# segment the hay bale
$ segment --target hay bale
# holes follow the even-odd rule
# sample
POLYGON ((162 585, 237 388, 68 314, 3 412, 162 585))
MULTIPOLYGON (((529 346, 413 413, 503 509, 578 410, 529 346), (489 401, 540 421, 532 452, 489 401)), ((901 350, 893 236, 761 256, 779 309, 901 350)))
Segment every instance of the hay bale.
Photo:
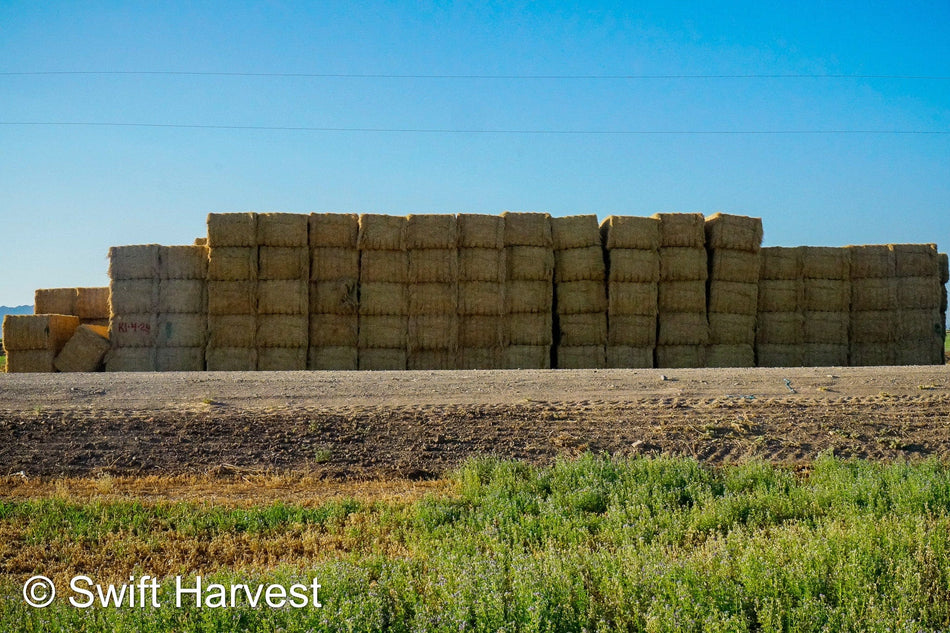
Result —
POLYGON ((848 280, 850 276, 850 250, 846 248, 805 246, 802 250, 802 275, 804 279, 821 280, 848 280))
POLYGON ((105 372, 152 372, 157 370, 157 356, 155 348, 147 347, 136 347, 118 348, 114 347, 106 354, 105 363, 105 372))
POLYGON ((577 314, 568 314, 560 315, 557 321, 558 336, 555 340, 559 345, 567 347, 590 346, 603 346, 607 343, 608 329, 607 315, 602 311, 597 313, 577 314))
POLYGON ((849 337, 850 313, 844 312, 805 311, 804 316, 804 342, 809 343, 823 343, 844 345, 848 343, 849 337))
POLYGON ((336 371, 354 371, 358 369, 358 349, 354 346, 324 346, 320 347, 310 347, 308 351, 307 370, 336 371))
POLYGON ((655 366, 658 368, 697 368, 705 366, 705 347, 701 345, 663 345, 657 347, 655 351, 655 366))
POLYGON ((607 250, 620 249, 633 249, 655 251, 660 247, 660 220, 655 217, 609 216, 600 224, 602 242, 607 250))
POLYGON ((251 247, 257 245, 258 223, 258 217, 256 213, 210 213, 207 218, 208 240, 208 246, 213 249, 221 247, 251 247))
POLYGON ((109 337, 113 347, 155 347, 157 343, 158 320, 156 314, 151 313, 143 314, 125 314, 113 315, 110 322, 109 337))
POLYGON ((356 249, 359 230, 359 216, 355 214, 329 213, 311 213, 308 218, 309 230, 309 247, 314 248, 333 248, 356 249))
POLYGON ((559 369, 597 369, 606 367, 606 348, 602 345, 591 345, 589 346, 559 346, 556 350, 556 367, 559 369))
POLYGON ((590 246, 592 247, 574 248, 555 251, 555 281, 562 282, 567 282, 591 280, 602 281, 606 278, 606 267, 604 259, 604 253, 600 246, 590 246))
POLYGON ((153 313, 158 311, 159 291, 159 283, 157 279, 149 280, 114 280, 110 282, 110 314, 153 313))
POLYGON ((157 347, 204 347, 207 341, 208 316, 203 314, 162 314, 157 321, 158 327, 156 343, 157 347))
POLYGON ((654 365, 654 347, 609 346, 606 348, 605 363, 607 368, 652 368, 654 365))
POLYGON ((897 323, 896 330, 896 337, 901 343, 915 341, 928 341, 935 337, 942 337, 945 331, 945 321, 942 320, 940 311, 933 309, 909 309, 900 311, 900 318, 897 323))
POLYGON ((734 250, 714 250, 709 253, 709 278, 717 280, 750 283, 759 283, 760 265, 760 257, 758 252, 750 252, 734 250))
POLYGON ((262 280, 257 283, 258 301, 258 314, 291 315, 307 315, 309 306, 309 283, 304 279, 295 279, 293 280, 262 280))
POLYGON ((850 313, 849 337, 852 343, 873 344, 889 343, 897 340, 897 331, 898 313, 885 310, 865 310, 850 313))
POLYGON ((802 261, 803 247, 765 247, 760 250, 760 269, 759 276, 760 280, 800 280, 803 276, 802 261))
POLYGON ((705 366, 713 368, 748 367, 755 367, 755 353, 752 344, 714 344, 707 346, 705 353, 705 366))
POLYGON ((848 366, 848 356, 849 348, 847 344, 840 345, 817 343, 807 343, 803 345, 803 361, 805 366, 822 367, 835 367, 848 366))
POLYGON ((306 248, 288 247, 262 246, 259 250, 258 278, 264 280, 278 280, 299 279, 306 280, 310 278, 309 270, 310 264, 310 253, 306 248))
POLYGON ((657 320, 657 346, 689 346, 696 345, 703 346, 709 343, 708 321, 705 313, 684 312, 661 313, 657 320))
POLYGON ((851 283, 851 301, 850 305, 852 311, 880 310, 895 310, 898 306, 898 284, 896 278, 861 278, 853 279, 851 283))
POLYGON ((671 247, 705 247, 705 219, 701 213, 659 213, 652 216, 660 221, 660 248, 671 247))
POLYGON ((157 311, 161 313, 207 313, 206 281, 196 279, 168 279, 159 283, 158 294, 157 311))
POLYGON ((253 348, 209 348, 206 351, 206 365, 207 371, 257 371, 257 350, 253 348))
POLYGON ((695 312, 705 314, 707 309, 706 290, 706 283, 702 281, 671 281, 658 284, 657 302, 660 314, 671 312, 695 312))
POLYGON ((558 314, 606 313, 608 306, 606 294, 606 287, 603 281, 570 281, 556 284, 556 306, 558 314))
POLYGON ((501 315, 505 313, 505 285, 501 283, 485 281, 464 281, 458 283, 458 313, 464 315, 501 315))
POLYGON ((208 308, 209 315, 243 314, 257 314, 257 281, 208 281, 207 286, 208 308))
POLYGON ((510 345, 523 346, 549 346, 553 344, 553 315, 549 312, 541 312, 537 313, 516 313, 507 315, 507 340, 510 345))
POLYGON ((208 347, 213 348, 251 348, 256 346, 257 320, 257 315, 211 315, 207 317, 208 339, 208 347))
POLYGON ((513 345, 504 349, 502 362, 505 368, 510 369, 551 369, 551 351, 549 346, 513 345))
POLYGON ((896 277, 895 256, 889 245, 861 245, 846 247, 850 253, 851 264, 850 273, 852 280, 865 279, 882 279, 896 277))
POLYGON ((256 342, 260 358, 261 348, 273 347, 290 348, 307 348, 309 344, 309 317, 305 314, 259 314, 257 320, 257 327, 256 342))
POLYGON ((710 312, 708 318, 710 336, 709 340, 711 345, 739 345, 746 344, 751 345, 755 340, 755 333, 756 315, 710 312))
POLYGON ((759 281, 758 286, 757 311, 762 312, 795 312, 804 302, 804 284, 802 280, 769 279, 759 281))
MULTIPOLYGON (((715 250, 722 249, 727 249, 739 251, 758 252, 760 248, 763 235, 762 219, 758 218, 720 213, 716 213, 705 219, 705 235, 707 247, 715 250)), ((749 366, 747 365, 734 365, 738 366, 749 366)))
MULTIPOLYGON (((622 282, 610 282, 608 286, 608 312, 611 318, 620 315, 644 315, 654 318, 658 311, 658 283, 622 282)), ((705 302, 705 292, 702 300, 705 302)))
POLYGON ((504 352, 503 348, 493 347, 464 347, 459 349, 457 356, 457 368, 464 370, 483 370, 498 369, 502 367, 504 363, 504 352))
POLYGON ((389 349, 379 348, 371 349, 360 349, 358 358, 359 370, 384 371, 395 371, 407 369, 407 354, 405 350, 400 348, 389 349))
POLYGON ((895 272, 898 277, 925 277, 934 276, 940 278, 940 267, 937 249, 935 244, 894 244, 890 246, 894 254, 895 262, 895 272))
POLYGON ((503 283, 507 276, 507 255, 505 249, 473 248, 466 248, 458 250, 458 273, 460 281, 479 281, 503 283))
POLYGON ((160 271, 160 246, 155 244, 143 245, 115 246, 110 248, 108 254, 110 262, 109 267, 109 276, 111 280, 152 279, 158 278, 160 271))
POLYGON ((944 364, 944 352, 941 340, 935 338, 927 341, 915 341, 899 347, 895 350, 895 364, 908 366, 913 365, 940 365, 944 364))
POLYGON ((2 328, 4 350, 9 351, 34 350, 39 349, 50 350, 57 354, 73 335, 80 324, 79 318, 71 315, 46 314, 42 315, 14 315, 8 314, 4 316, 2 328))
POLYGON ((554 284, 549 281, 515 280, 507 283, 505 290, 506 311, 510 313, 518 313, 541 312, 551 314, 553 309, 554 284))
POLYGON ((635 315, 624 315, 618 316, 610 315, 608 322, 608 346, 648 347, 652 349, 656 345, 657 335, 657 322, 655 316, 635 315))
POLYGON ((340 280, 314 282, 310 284, 309 298, 310 314, 349 315, 356 314, 359 306, 358 285, 354 279, 338 279, 340 280))
POLYGON ((373 251, 360 251, 360 282, 372 282, 407 283, 409 279, 409 254, 404 251, 390 251, 377 250, 373 251))
POLYGON ((423 350, 417 350, 409 353, 407 357, 407 368, 410 370, 453 370, 457 368, 457 355, 456 351, 450 351, 443 349, 427 349, 423 350))
POLYGON ((755 339, 757 345, 762 344, 796 345, 804 342, 804 315, 799 312, 761 312, 757 314, 755 339))
POLYGON ((612 282, 657 282, 660 278, 659 252, 654 250, 630 249, 615 249, 608 252, 608 279, 612 282))
POLYGON ((211 249, 209 256, 208 272, 207 279, 217 281, 250 281, 258 279, 258 247, 222 247, 211 249))
POLYGON ((407 217, 406 234, 406 249, 455 249, 458 243, 457 218, 452 214, 414 214, 407 217))
POLYGON ((804 286, 804 300, 802 306, 806 311, 846 312, 850 311, 851 289, 850 281, 844 280, 821 278, 805 279, 804 286))
POLYGON ((354 315, 322 314, 311 314, 309 318, 309 339, 311 347, 350 347, 355 348, 358 344, 358 318, 354 315))
POLYGON ((159 248, 160 274, 161 279, 206 279, 208 272, 209 248, 202 246, 184 245, 182 246, 163 246, 159 248))
POLYGON ((57 371, 55 367, 55 358, 56 354, 53 350, 37 349, 29 350, 12 350, 7 353, 6 364, 6 373, 52 373, 57 371))
POLYGON ((579 249, 590 247, 601 248, 601 238, 597 215, 575 215, 563 217, 552 217, 550 221, 553 244, 554 249, 559 250, 579 249))
POLYGON ((307 357, 308 351, 307 347, 299 348, 270 347, 258 349, 257 369, 260 371, 302 371, 307 369, 307 357))
POLYGON ((894 346, 877 342, 872 343, 851 343, 849 353, 849 365, 854 366, 885 366, 894 365, 896 360, 896 350, 894 346))
POLYGON ((374 214, 362 214, 359 218, 359 229, 357 243, 358 248, 363 251, 370 250, 404 251, 406 247, 407 220, 403 217, 374 214))
POLYGON ((98 371, 102 368, 104 358, 110 347, 107 328, 84 325, 80 325, 75 332, 56 357, 54 363, 55 368, 61 372, 91 372, 98 371))
POLYGON ((507 249, 507 279, 512 280, 537 280, 552 281, 554 276, 555 258, 554 251, 547 247, 515 246, 507 249))
POLYGON ((359 320, 358 341, 361 357, 364 349, 385 348, 397 348, 405 350, 407 346, 408 332, 408 316, 382 315, 361 316, 359 320))
POLYGON ((950 261, 947 253, 939 253, 938 257, 939 279, 941 284, 947 284, 950 280, 950 261))
POLYGON ((448 314, 455 315, 457 311, 458 299, 458 285, 453 283, 417 283, 408 285, 409 315, 441 315, 448 314))
POLYGON ((723 281, 715 279, 709 282, 708 295, 708 312, 712 312, 750 315, 755 315, 757 310, 758 295, 759 289, 757 284, 753 283, 723 281))
POLYGON ((156 369, 161 372, 178 371, 205 371, 205 347, 168 347, 156 349, 156 369))
POLYGON ((196 237, 193 243, 196 246, 202 246, 207 247, 208 245, 208 238, 206 237, 196 237))
POLYGON ((409 251, 409 259, 408 278, 410 283, 454 283, 459 279, 458 252, 453 249, 424 249, 409 251))
POLYGON ((550 215, 546 213, 520 212, 513 212, 505 211, 501 215, 505 222, 504 233, 504 245, 509 246, 533 246, 549 248, 553 248, 553 238, 550 221, 550 215))
POLYGON ((76 314, 82 321, 108 319, 110 315, 110 291, 109 287, 81 287, 76 289, 76 314))
POLYGON ((457 214, 458 246, 462 248, 474 248, 499 249, 504 247, 505 221, 504 217, 482 214, 457 214))
POLYGON ((257 218, 257 244, 262 246, 285 247, 308 247, 308 216, 302 214, 280 213, 260 213, 257 218))
POLYGON ((505 343, 507 326, 504 318, 496 316, 462 315, 459 319, 458 342, 460 347, 469 348, 492 348, 503 347, 505 343))
POLYGON ((354 248, 321 247, 310 250, 310 281, 327 281, 341 279, 347 279, 358 280, 360 275, 360 251, 354 248))
POLYGON ((708 276, 707 254, 705 250, 700 248, 678 247, 664 247, 659 250, 660 276, 660 281, 681 281, 706 280, 708 276))
POLYGON ((385 282, 365 282, 360 285, 359 315, 409 315, 409 308, 408 289, 406 284, 385 282))
POLYGON ((407 345, 411 360, 413 353, 419 350, 450 350, 453 355, 458 346, 458 334, 459 320, 457 315, 452 314, 422 314, 410 315, 408 320, 407 345))
POLYGON ((79 316, 77 303, 78 299, 76 288, 55 288, 53 289, 36 289, 34 295, 34 314, 55 314, 79 316))
POLYGON ((902 277, 896 282, 898 307, 902 310, 913 309, 939 309, 942 302, 942 292, 943 285, 939 281, 939 276, 929 277, 902 277))
POLYGON ((755 348, 756 356, 756 366, 763 367, 800 367, 804 365, 804 348, 799 344, 774 344, 758 343, 755 348))

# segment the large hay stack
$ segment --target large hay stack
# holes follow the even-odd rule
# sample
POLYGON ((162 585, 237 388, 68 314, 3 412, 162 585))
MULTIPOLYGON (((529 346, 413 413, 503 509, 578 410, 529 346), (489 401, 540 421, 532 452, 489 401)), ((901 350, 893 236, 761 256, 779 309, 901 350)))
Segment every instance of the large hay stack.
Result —
POLYGON ((321 370, 358 370, 358 294, 360 254, 357 245, 360 218, 355 214, 314 214, 309 216, 310 272, 310 300, 308 369, 321 370))
POLYGON ((943 276, 935 244, 893 244, 893 248, 898 291, 897 297, 899 316, 896 332, 897 346, 894 362, 898 365, 942 364, 944 360, 945 317, 941 318, 944 299, 940 281, 943 276))
POLYGON ((705 348, 709 341, 706 292, 708 272, 705 244, 705 219, 701 213, 663 213, 654 215, 660 222, 660 279, 658 287, 658 315, 657 324, 656 367, 705 367, 705 348))
POLYGON ((551 369, 551 355, 553 342, 554 256, 550 217, 547 213, 506 212, 502 214, 505 221, 504 238, 506 254, 507 273, 505 293, 507 328, 507 344, 503 367, 511 369, 551 369))
POLYGON ((32 372, 42 372, 47 373, 57 371, 54 364, 57 356, 76 331, 80 324, 78 317, 70 315, 49 314, 33 315, 8 315, 4 317, 2 328, 3 347, 6 357, 6 371, 11 373, 32 372))
POLYGON ((802 249, 798 247, 767 247, 760 250, 760 262, 755 339, 756 365, 766 367, 784 367, 801 366, 804 362, 805 325, 801 307, 803 301, 804 287, 802 276, 802 249))
POLYGON ((504 366, 507 333, 505 311, 505 287, 507 274, 506 251, 504 244, 505 222, 503 217, 477 214, 458 214, 457 219, 458 241, 458 355, 457 366, 461 369, 496 369, 504 366))
POLYGON ((755 367, 755 324, 758 300, 759 256, 763 231, 761 219, 717 213, 706 219, 705 225, 707 253, 709 270, 708 297, 709 345, 706 349, 706 367, 755 367))
POLYGON ((201 371, 205 369, 205 354, 208 324, 207 295, 208 248, 204 246, 187 245, 183 246, 164 246, 159 249, 160 275, 157 308, 156 369, 160 371, 201 371))
POLYGON ((653 368, 657 331, 660 225, 658 218, 623 216, 610 216, 601 223, 602 241, 607 257, 608 341, 606 352, 606 365, 613 368, 653 368))
POLYGON ((358 247, 360 251, 359 323, 359 368, 366 370, 401 370, 407 368, 407 354, 409 311, 408 289, 409 261, 406 245, 407 218, 364 213, 359 219, 358 247))
POLYGON ((846 248, 802 246, 802 258, 804 337, 803 362, 806 366, 848 366, 851 291, 850 272, 850 250, 846 248))
POLYGON ((456 368, 459 344, 458 329, 458 237, 456 216, 449 214, 408 215, 406 226, 406 240, 409 267, 408 280, 409 315, 407 333, 407 368, 413 370, 429 369, 440 370, 456 368))
POLYGON ((849 246, 851 264, 850 343, 849 363, 854 366, 892 365, 897 353, 898 295, 894 251, 887 245, 849 246))
POLYGON ((161 246, 153 244, 111 247, 109 251, 110 301, 110 319, 109 334, 111 349, 106 358, 106 371, 157 371, 158 322, 161 246))

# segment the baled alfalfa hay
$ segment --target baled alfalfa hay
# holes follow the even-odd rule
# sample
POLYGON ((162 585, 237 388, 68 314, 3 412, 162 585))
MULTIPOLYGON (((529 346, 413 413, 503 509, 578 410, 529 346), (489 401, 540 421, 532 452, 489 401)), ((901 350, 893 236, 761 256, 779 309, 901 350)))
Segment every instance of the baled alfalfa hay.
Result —
POLYGON ((605 356, 605 363, 607 368, 653 368, 654 364, 654 349, 652 346, 648 347, 640 347, 621 345, 616 346, 607 346, 605 356))
POLYGON ((325 346, 321 347, 310 347, 308 351, 307 370, 333 371, 354 371, 358 369, 358 349, 354 346, 325 346))
POLYGON ((307 362, 308 348, 290 348, 270 347, 258 349, 258 359, 257 369, 260 371, 302 371, 307 369, 307 362))
POLYGON ((758 283, 760 271, 760 257, 759 252, 752 252, 733 250, 714 250, 709 253, 709 278, 717 280, 750 283, 758 283))
POLYGON ((309 344, 309 317, 305 314, 301 315, 285 314, 258 314, 256 342, 258 349, 269 347, 306 348, 309 344))
POLYGON ((309 308, 309 283, 305 280, 262 280, 257 283, 258 302, 258 314, 289 315, 307 315, 309 308))
POLYGON ((40 315, 14 315, 8 314, 4 316, 2 328, 4 349, 8 351, 31 350, 37 349, 50 350, 57 354, 73 335, 80 324, 79 318, 71 315, 48 314, 40 315))
POLYGON ((600 227, 603 245, 607 250, 620 249, 633 249, 655 251, 660 247, 660 220, 655 217, 621 216, 609 216, 602 221, 600 227))
POLYGON ((463 281, 458 283, 458 314, 463 315, 501 315, 505 313, 505 284, 496 282, 484 281, 463 281))
POLYGON ((516 314, 509 314, 506 319, 507 327, 507 334, 506 338, 510 345, 542 345, 549 346, 553 344, 553 316, 549 313, 520 313, 516 314))
POLYGON ((147 347, 152 348, 157 345, 158 321, 157 315, 153 313, 145 313, 143 314, 128 314, 114 315, 110 321, 109 336, 113 348, 120 347, 147 347))
POLYGON ((804 282, 800 279, 790 280, 778 279, 759 280, 758 287, 757 312, 795 312, 804 302, 804 282))
POLYGON ((507 276, 507 255, 505 249, 471 248, 465 248, 458 251, 458 277, 460 281, 482 281, 503 283, 507 276))
POLYGON ((756 315, 758 296, 758 285, 751 283, 714 280, 709 282, 708 293, 708 309, 710 313, 716 312, 749 315, 756 315))
POLYGON ((705 347, 702 345, 662 345, 656 347, 655 354, 655 366, 658 368, 699 368, 705 366, 705 347))
POLYGON ((309 245, 311 249, 320 248, 336 248, 353 249, 357 248, 357 241, 359 230, 359 218, 358 214, 336 213, 311 213, 308 218, 309 230, 309 245))
POLYGON ((77 295, 77 288, 53 288, 51 289, 36 289, 34 295, 34 314, 57 314, 78 316, 77 295))
POLYGON ((705 353, 705 366, 712 368, 749 367, 755 367, 755 356, 754 347, 750 344, 714 344, 707 346, 705 353))
POLYGON ((759 312, 756 318, 756 329, 755 338, 756 344, 771 344, 796 345, 804 343, 805 330, 804 315, 800 312, 759 312))
POLYGON ((476 248, 499 249, 504 247, 505 221, 503 217, 494 215, 470 213, 457 214, 458 248, 476 248))
POLYGON ((618 315, 644 315, 654 318, 658 311, 658 283, 622 282, 610 282, 608 286, 608 312, 611 317, 618 315))
POLYGON ((760 263, 759 280, 799 280, 803 278, 803 247, 765 247, 760 250, 760 263))
POLYGON ((705 219, 705 225, 706 247, 714 250, 723 249, 752 252, 759 252, 763 235, 763 227, 761 218, 743 216, 720 213, 715 213, 705 219))
POLYGON ((547 281, 516 280, 507 282, 505 290, 505 299, 508 313, 534 313, 541 312, 551 314, 553 309, 554 283, 547 281))
POLYGON ((652 216, 660 221, 660 248, 675 247, 705 247, 705 219, 701 213, 657 213, 652 216))
POLYGON ((598 313, 576 314, 567 314, 559 315, 557 322, 558 337, 556 339, 559 345, 573 347, 578 346, 605 345, 607 341, 608 331, 607 315, 603 312, 598 313))
POLYGON ((556 284, 556 308, 558 314, 602 313, 606 313, 608 306, 606 294, 606 284, 602 281, 573 281, 556 284))
POLYGON ((261 246, 288 247, 308 247, 308 216, 303 214, 281 213, 259 213, 257 220, 257 234, 256 243, 261 246))
POLYGON ((458 327, 459 323, 458 316, 454 314, 418 314, 409 316, 407 332, 407 347, 410 353, 420 350, 450 350, 455 351, 458 347, 458 327))
POLYGON ((850 250, 846 248, 830 247, 804 246, 802 250, 802 277, 807 280, 850 280, 850 250))
POLYGON ((820 278, 810 279, 806 278, 804 282, 804 300, 802 306, 805 311, 847 312, 850 310, 851 292, 851 285, 849 281, 844 280, 820 278))
POLYGON ((156 367, 157 371, 164 372, 177 371, 181 372, 205 371, 205 347, 169 347, 156 349, 156 367))
POLYGON ((805 311, 804 316, 804 339, 806 343, 848 344, 849 339, 849 328, 851 321, 851 315, 847 312, 817 312, 805 311))
POLYGON ((804 347, 800 344, 779 344, 757 343, 755 348, 756 358, 756 366, 761 367, 800 367, 804 365, 804 347))
POLYGON ((456 249, 458 241, 457 220, 454 214, 412 214, 406 218, 406 248, 411 250, 420 249, 456 249))
POLYGON ((364 315, 409 315, 408 289, 407 284, 383 282, 365 282, 360 284, 359 293, 359 314, 364 315))
POLYGON ((337 279, 339 280, 314 282, 310 283, 309 298, 310 314, 349 315, 356 315, 359 306, 358 285, 354 279, 337 279))
POLYGON ((208 238, 206 237, 198 237, 194 239, 193 245, 207 247, 208 245, 208 238))
POLYGON ((502 362, 505 369, 551 369, 551 351, 549 346, 517 345, 512 345, 504 349, 502 362))
POLYGON ((55 362, 56 353, 52 350, 40 349, 32 349, 28 350, 12 350, 7 353, 6 364, 6 373, 52 373, 56 371, 55 362))
POLYGON ((153 313, 158 311, 159 291, 159 282, 157 278, 148 280, 114 280, 110 282, 110 314, 153 313))
POLYGON ((257 321, 257 315, 210 315, 207 322, 208 332, 208 346, 214 348, 250 348, 256 346, 257 321))
POLYGON ((909 366, 918 365, 940 365, 944 364, 944 352, 941 339, 935 339, 927 341, 914 341, 895 350, 895 358, 894 363, 897 365, 909 366))
POLYGON ((573 215, 562 217, 552 217, 550 221, 554 250, 578 249, 590 247, 601 248, 601 238, 597 215, 573 215))
POLYGON ((938 254, 935 244, 894 244, 890 247, 894 251, 896 277, 921 277, 934 276, 939 278, 940 274, 938 254))
POLYGON ((507 249, 507 279, 512 280, 541 280, 550 281, 554 278, 555 256, 553 250, 547 247, 515 246, 507 249))
POLYGON ((157 309, 158 313, 207 313, 207 288, 205 280, 193 279, 169 279, 160 281, 159 287, 157 309))
POLYGON ((76 289, 76 315, 84 322, 95 320, 108 319, 110 315, 110 291, 109 287, 81 287, 76 289))
POLYGON ((848 357, 849 349, 848 344, 807 343, 803 345, 803 361, 805 366, 820 367, 833 367, 848 366, 848 357))
POLYGON ((109 276, 111 280, 150 279, 158 279, 160 272, 160 246, 156 244, 140 245, 114 246, 109 249, 109 276))
POLYGON ((876 343, 881 344, 897 341, 897 324, 900 316, 896 312, 883 310, 879 311, 868 310, 852 312, 850 318, 849 340, 854 343, 872 344, 876 343))
POLYGON ((849 351, 849 366, 881 366, 894 365, 896 356, 896 348, 892 345, 883 344, 879 342, 869 343, 852 342, 850 346, 849 351))
POLYGON ((383 215, 379 214, 363 214, 359 216, 358 248, 364 251, 369 250, 378 250, 401 251, 406 249, 406 241, 407 221, 405 217, 383 215))
POLYGON ((683 312, 672 312, 659 315, 657 322, 657 345, 678 346, 705 345, 709 342, 708 321, 705 313, 683 312))
POLYGON ((457 250, 451 249, 420 249, 409 251, 409 259, 408 278, 410 283, 454 283, 459 279, 458 258, 457 250))
POLYGON ((110 342, 108 338, 108 328, 85 325, 80 325, 75 332, 56 357, 54 363, 56 369, 61 372, 92 372, 99 371, 103 366, 104 357, 110 348, 110 342))
POLYGON ((660 281, 681 281, 704 280, 708 278, 707 252, 700 248, 678 247, 669 247, 659 250, 660 276, 660 281))
POLYGON ((896 327, 896 335, 899 341, 904 342, 926 340, 930 340, 934 337, 941 337, 945 331, 945 323, 941 321, 941 312, 933 309, 910 309, 900 311, 900 318, 896 327))
POLYGON ((850 254, 850 276, 852 280, 865 279, 883 279, 896 277, 896 269, 894 253, 888 245, 853 245, 846 247, 850 254))
POLYGON ((852 312, 874 310, 895 310, 898 305, 898 281, 895 277, 885 278, 877 278, 870 277, 851 279, 851 298, 850 307, 852 312))
POLYGON ((368 315, 360 317, 358 335, 358 345, 360 349, 381 348, 395 348, 406 349, 408 340, 408 316, 386 315, 368 315))
POLYGON ((710 337, 710 345, 729 345, 752 344, 755 339, 755 333, 756 315, 709 312, 708 317, 710 337))
POLYGON ((209 281, 207 285, 208 315, 245 314, 257 314, 257 281, 209 281))
POLYGON ((453 283, 415 283, 408 285, 409 314, 413 315, 456 314, 458 303, 458 285, 453 283))
POLYGON ((243 281, 256 280, 258 276, 258 247, 222 247, 210 250, 207 280, 220 281, 243 281))
POLYGON ((284 280, 295 279, 306 280, 310 278, 310 253, 307 248, 293 247, 262 246, 259 250, 258 278, 262 280, 284 280))
POLYGON ((483 370, 498 369, 502 367, 504 356, 504 349, 496 347, 463 347, 458 350, 456 363, 458 369, 467 370, 483 370))
POLYGON ((401 348, 374 348, 370 349, 360 349, 358 357, 359 370, 380 371, 397 371, 406 370, 408 362, 406 350, 401 348))
POLYGON ((208 274, 209 249, 203 246, 185 245, 177 245, 175 246, 162 246, 159 251, 160 269, 160 279, 206 279, 208 274))
POLYGON ((627 249, 615 249, 608 252, 608 279, 612 282, 657 282, 660 278, 659 252, 655 250, 627 249))
POLYGON ((589 346, 560 346, 556 348, 556 367, 559 369, 600 369, 606 367, 606 348, 602 345, 591 345, 589 346))
POLYGON ((157 354, 155 348, 147 347, 131 347, 119 348, 113 347, 105 356, 105 372, 152 372, 157 370, 157 354))
POLYGON ((503 347, 506 341, 507 327, 505 317, 473 315, 460 315, 459 320, 458 338, 460 347, 475 348, 486 348, 503 347))
POLYGON ((250 212, 246 213, 210 213, 207 218, 208 240, 208 245, 212 250, 221 247, 252 247, 257 245, 257 229, 258 217, 256 213, 250 212))
POLYGON ((256 371, 258 358, 256 348, 240 348, 236 347, 228 348, 213 348, 209 347, 206 351, 206 367, 207 371, 256 371))
POLYGON ((942 287, 937 276, 929 277, 906 277, 900 278, 897 284, 898 306, 901 310, 926 309, 940 309, 942 302, 942 287))
POLYGON ((361 283, 374 282, 407 283, 409 279, 409 254, 405 251, 364 250, 360 254, 360 279, 361 283))
POLYGON ((608 346, 648 347, 652 349, 656 345, 657 335, 657 322, 655 316, 635 315, 627 315, 615 316, 611 315, 608 319, 608 346))
POLYGON ((505 222, 504 235, 504 242, 506 246, 533 246, 549 248, 553 248, 553 237, 551 229, 550 215, 546 213, 528 212, 514 212, 506 211, 501 214, 505 222))
POLYGON ((606 269, 603 250, 598 246, 593 246, 555 251, 555 280, 559 282, 566 282, 590 280, 603 281, 606 276, 606 269))
POLYGON ((444 349, 428 349, 412 351, 407 356, 407 369, 412 370, 452 370, 457 369, 457 352, 444 349))
POLYGON ((938 253, 938 259, 939 279, 941 284, 947 284, 950 280, 950 261, 947 253, 938 253))
POLYGON ((689 312, 706 313, 706 281, 671 281, 658 284, 657 302, 660 314, 671 312, 689 312))
POLYGON ((354 248, 321 247, 310 250, 310 281, 325 281, 341 279, 349 279, 358 280, 360 275, 360 252, 354 248))
POLYGON ((157 347, 205 347, 207 340, 208 319, 207 314, 163 314, 158 317, 158 329, 156 343, 157 347))
POLYGON ((310 333, 309 338, 311 347, 356 347, 358 343, 358 320, 355 315, 321 314, 310 314, 309 319, 310 333))

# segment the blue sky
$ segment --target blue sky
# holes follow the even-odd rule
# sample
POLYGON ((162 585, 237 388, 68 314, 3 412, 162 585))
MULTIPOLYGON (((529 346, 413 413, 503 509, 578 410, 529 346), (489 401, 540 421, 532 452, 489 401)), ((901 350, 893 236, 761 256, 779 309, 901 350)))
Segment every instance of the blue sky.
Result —
POLYGON ((108 246, 133 243, 189 243, 204 232, 206 213, 227 211, 456 212, 547 211, 556 215, 586 213, 647 215, 660 211, 732 212, 763 217, 766 245, 934 242, 945 252, 950 244, 950 2, 732 3, 520 3, 324 2, 212 3, 0 2, 0 226, 2 230, 0 304, 30 303, 37 287, 105 285, 108 246), (22 123, 94 123, 343 129, 347 131, 67 125, 28 125, 22 123), (829 134, 825 131, 909 131, 915 134, 829 134), (274 75, 135 74, 156 71, 274 75), (29 74, 49 71, 124 74, 29 74))

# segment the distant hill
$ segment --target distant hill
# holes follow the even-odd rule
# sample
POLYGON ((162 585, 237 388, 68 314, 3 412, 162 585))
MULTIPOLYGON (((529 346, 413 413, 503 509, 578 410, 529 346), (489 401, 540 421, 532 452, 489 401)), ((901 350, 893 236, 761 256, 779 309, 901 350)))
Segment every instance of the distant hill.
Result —
POLYGON ((7 314, 33 314, 33 305, 22 305, 20 306, 11 307, 9 306, 0 306, 0 319, 7 314))

